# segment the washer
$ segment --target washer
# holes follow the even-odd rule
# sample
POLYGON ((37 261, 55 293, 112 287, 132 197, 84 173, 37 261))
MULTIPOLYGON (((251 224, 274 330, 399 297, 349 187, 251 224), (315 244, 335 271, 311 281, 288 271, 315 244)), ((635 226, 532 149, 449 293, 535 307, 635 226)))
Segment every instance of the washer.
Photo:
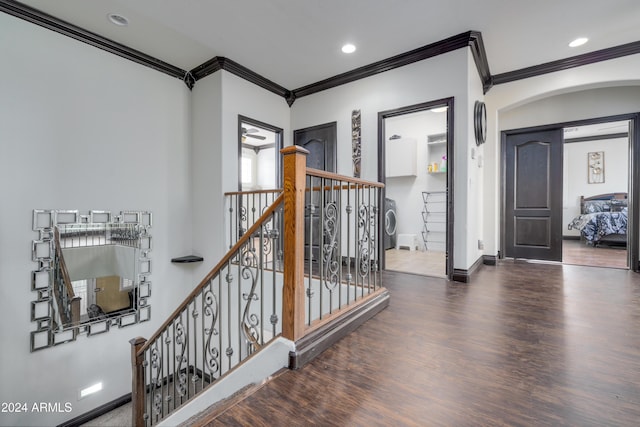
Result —
POLYGON ((385 198, 385 207, 384 205, 385 212, 384 219, 385 223, 384 230, 384 250, 395 248, 397 243, 397 219, 396 204, 395 200, 385 198))

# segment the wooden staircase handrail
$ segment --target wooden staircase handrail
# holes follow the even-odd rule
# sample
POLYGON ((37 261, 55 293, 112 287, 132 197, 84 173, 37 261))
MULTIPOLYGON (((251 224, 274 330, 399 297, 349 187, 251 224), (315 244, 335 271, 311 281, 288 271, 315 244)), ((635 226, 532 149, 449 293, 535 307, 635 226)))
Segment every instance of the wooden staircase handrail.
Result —
POLYGON ((321 170, 310 168, 306 168, 307 175, 339 181, 349 182, 350 183, 369 186, 383 188, 384 184, 378 182, 365 180, 359 178, 355 178, 321 170))
POLYGON ((231 192, 225 192, 223 196, 243 195, 262 194, 282 193, 284 189, 265 189, 263 190, 239 191, 231 192))
POLYGON ((218 273, 231 259, 242 246, 247 243, 252 236, 260 227, 265 220, 283 203, 284 195, 280 194, 276 199, 265 211, 260 217, 238 241, 233 246, 222 258, 218 263, 204 278, 185 299, 149 339, 137 351, 137 355, 143 355, 164 331, 184 310, 192 300, 198 296, 211 279, 215 277, 218 273))

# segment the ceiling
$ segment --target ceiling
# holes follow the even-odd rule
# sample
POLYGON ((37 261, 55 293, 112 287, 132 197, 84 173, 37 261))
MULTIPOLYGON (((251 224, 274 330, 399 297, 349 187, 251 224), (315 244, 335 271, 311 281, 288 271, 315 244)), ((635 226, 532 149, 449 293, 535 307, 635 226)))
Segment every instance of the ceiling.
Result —
POLYGON ((244 137, 242 140, 243 144, 248 147, 259 148, 265 146, 273 146, 276 140, 276 136, 275 132, 256 126, 249 124, 245 123, 241 123, 241 127, 245 130, 244 133, 244 137))
POLYGON ((467 0, 235 0, 99 0, 21 0, 22 3, 186 70, 190 70, 216 56, 226 57, 288 89, 294 89, 472 30, 482 32, 490 72, 494 75, 640 40, 640 5, 637 0, 467 0), (108 13, 119 13, 129 19, 128 27, 116 27, 107 20, 108 13), (567 43, 579 36, 590 37, 587 44, 577 48, 569 48, 567 43), (348 56, 339 51, 345 42, 355 43, 358 51, 348 56))

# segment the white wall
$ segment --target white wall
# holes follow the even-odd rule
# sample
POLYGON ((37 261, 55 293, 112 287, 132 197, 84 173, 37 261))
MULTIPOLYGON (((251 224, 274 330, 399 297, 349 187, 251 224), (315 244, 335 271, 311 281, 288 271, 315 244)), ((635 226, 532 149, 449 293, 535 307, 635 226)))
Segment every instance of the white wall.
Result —
POLYGON ((589 197, 605 193, 618 192, 627 192, 629 180, 628 166, 629 162, 629 138, 608 139, 564 144, 563 175, 563 236, 580 236, 579 230, 569 230, 567 226, 571 220, 580 214, 580 196, 589 197), (587 157, 589 152, 604 152, 604 171, 605 179, 603 183, 588 183, 587 157))
POLYGON ((134 281, 138 279, 137 275, 139 270, 140 249, 130 246, 126 246, 115 244, 81 247, 73 247, 62 249, 63 257, 69 276, 69 280, 72 282, 80 280, 92 279, 110 276, 116 276, 134 281))
POLYGON ((197 281, 204 277, 207 271, 213 267, 222 254, 221 239, 217 240, 216 236, 221 236, 224 213, 222 207, 223 193, 221 168, 222 158, 221 128, 222 124, 222 74, 218 72, 198 81, 192 92, 192 115, 191 119, 192 139, 192 155, 191 159, 192 177, 191 193, 193 201, 192 221, 193 245, 193 254, 204 257, 204 262, 191 266, 197 281))
POLYGON ((0 413, 0 425, 55 425, 128 393, 131 386, 129 339, 138 336, 149 336, 185 296, 193 282, 188 271, 169 262, 172 257, 185 254, 191 247, 189 208, 191 204, 189 166, 189 90, 179 80, 5 14, 0 14, 0 189, 2 199, 0 213, 0 335, 2 339, 0 354, 0 402, 70 402, 73 410, 68 413, 0 413), (29 338, 36 325, 30 321, 30 302, 37 297, 30 289, 30 272, 37 267, 30 257, 30 243, 37 235, 31 228, 32 209, 122 210, 150 210, 153 214, 153 227, 151 321, 91 337, 81 336, 75 342, 31 353, 29 338), (105 388, 101 392, 79 401, 78 390, 101 380, 105 388))
POLYGON ((238 139, 237 134, 238 114, 283 129, 285 141, 283 145, 289 145, 286 140, 290 130, 290 109, 284 98, 257 86, 243 79, 225 71, 222 71, 223 92, 222 103, 222 138, 223 156, 222 161, 223 191, 237 191, 238 165, 237 161, 238 139))
MULTIPOLYGON (((454 141, 455 159, 455 207, 458 218, 454 224, 455 243, 453 256, 455 268, 466 269, 476 261, 478 253, 476 249, 469 247, 471 241, 475 247, 480 231, 476 223, 465 224, 465 213, 469 209, 474 212, 481 211, 482 199, 475 195, 468 196, 467 187, 471 179, 468 168, 472 167, 467 160, 473 145, 473 128, 469 123, 473 109, 473 100, 482 98, 481 84, 469 49, 461 49, 439 56, 297 99, 291 109, 291 129, 298 129, 329 122, 337 121, 337 173, 352 176, 351 149, 351 112, 355 109, 361 109, 361 135, 362 143, 361 178, 369 180, 378 181, 377 160, 378 153, 377 120, 379 112, 449 97, 455 97, 454 141), (470 196, 472 205, 467 204, 470 196)), ((478 181, 477 173, 473 170, 473 181, 478 181)))
POLYGON ((637 72, 640 66, 640 55, 632 55, 612 60, 543 75, 532 78, 494 86, 486 95, 488 126, 487 142, 484 146, 484 192, 485 206, 484 215, 485 243, 485 254, 494 255, 499 251, 500 226, 500 143, 500 131, 539 125, 564 122, 636 112, 640 111, 640 79, 637 72))
POLYGON ((238 114, 284 129, 286 140, 289 130, 289 107, 283 98, 225 71, 220 71, 198 81, 193 91, 193 184, 192 191, 194 203, 193 214, 193 252, 205 258, 202 264, 193 268, 197 278, 202 278, 224 254, 227 249, 224 238, 228 233, 224 222, 223 201, 223 192, 238 191, 238 114))
POLYGON ((469 51, 467 63, 469 78, 467 82, 467 91, 468 97, 465 104, 460 105, 456 102, 457 108, 466 108, 465 116, 466 120, 463 124, 467 142, 465 155, 457 156, 455 168, 463 168, 467 174, 465 180, 459 179, 454 190, 457 195, 462 186, 466 192, 467 202, 464 211, 460 211, 456 208, 456 219, 459 223, 461 218, 465 228, 462 232, 466 239, 465 244, 467 264, 465 268, 469 268, 474 262, 482 257, 484 250, 480 248, 480 243, 484 244, 486 233, 484 226, 485 185, 484 180, 484 148, 486 144, 476 146, 473 117, 474 117, 475 101, 484 101, 483 86, 470 52, 469 51))

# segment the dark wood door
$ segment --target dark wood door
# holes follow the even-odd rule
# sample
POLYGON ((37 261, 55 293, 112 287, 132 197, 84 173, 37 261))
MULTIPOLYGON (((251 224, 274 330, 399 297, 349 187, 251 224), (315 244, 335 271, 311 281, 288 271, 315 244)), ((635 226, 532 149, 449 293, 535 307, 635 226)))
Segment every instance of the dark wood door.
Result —
POLYGON ((527 133, 506 134, 503 145, 505 165, 505 205, 504 248, 506 257, 557 261, 562 261, 562 182, 563 132, 561 128, 527 133))
POLYGON ((336 145, 337 123, 335 122, 325 124, 297 130, 294 131, 294 144, 301 146, 309 151, 307 158, 307 167, 332 172, 336 172, 337 155, 336 145))
MULTIPOLYGON (((294 144, 301 146, 309 151, 306 163, 307 167, 336 173, 337 155, 336 143, 337 123, 333 122, 294 131, 294 144)), ((311 259, 317 262, 320 256, 320 248, 319 244, 321 231, 320 222, 320 192, 307 192, 305 199, 305 259, 311 259)), ((318 187, 321 183, 307 180, 307 186, 318 187)))

